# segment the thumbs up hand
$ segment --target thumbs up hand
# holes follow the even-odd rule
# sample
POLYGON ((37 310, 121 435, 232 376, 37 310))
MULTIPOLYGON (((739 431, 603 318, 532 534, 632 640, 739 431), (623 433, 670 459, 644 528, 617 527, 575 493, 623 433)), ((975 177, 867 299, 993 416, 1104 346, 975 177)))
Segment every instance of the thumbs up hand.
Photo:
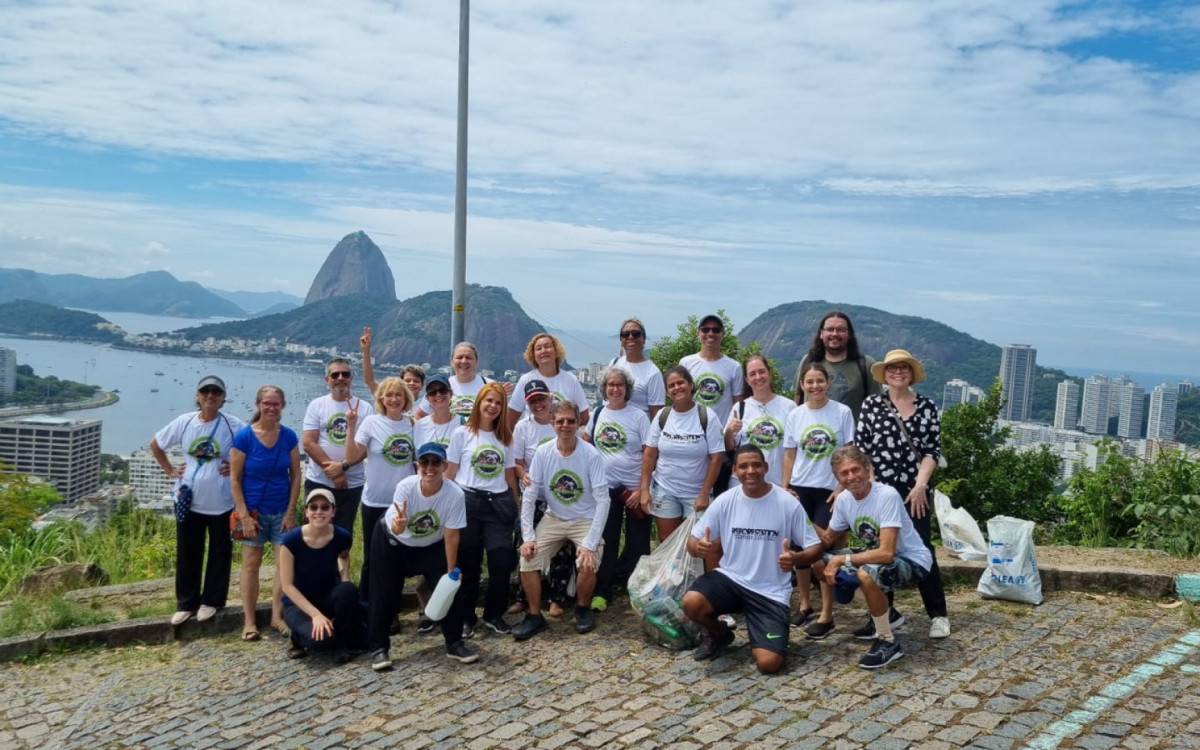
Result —
POLYGON ((706 557, 714 548, 711 538, 711 528, 706 526, 704 535, 696 542, 696 551, 698 557, 706 557))
POLYGON ((784 572, 792 572, 794 565, 794 559, 790 547, 790 539, 784 538, 782 542, 782 552, 779 558, 779 563, 780 569, 784 572))

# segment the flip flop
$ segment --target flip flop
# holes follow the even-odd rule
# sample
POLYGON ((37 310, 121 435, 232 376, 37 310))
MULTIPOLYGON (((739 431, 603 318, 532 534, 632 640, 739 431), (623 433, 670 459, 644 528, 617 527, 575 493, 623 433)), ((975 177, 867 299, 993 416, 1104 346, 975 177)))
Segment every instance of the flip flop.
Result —
POLYGON ((245 642, 250 642, 257 641, 261 639, 261 637, 258 631, 250 630, 243 632, 242 639, 245 642))

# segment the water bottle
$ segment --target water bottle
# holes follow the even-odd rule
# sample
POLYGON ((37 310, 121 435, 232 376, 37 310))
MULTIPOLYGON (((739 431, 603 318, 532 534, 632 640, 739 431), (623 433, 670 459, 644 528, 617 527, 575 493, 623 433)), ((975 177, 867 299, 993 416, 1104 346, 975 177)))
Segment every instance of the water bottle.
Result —
POLYGON ((449 612, 456 594, 461 584, 461 570, 457 566, 442 576, 425 606, 425 616, 434 621, 438 621, 444 618, 449 612))

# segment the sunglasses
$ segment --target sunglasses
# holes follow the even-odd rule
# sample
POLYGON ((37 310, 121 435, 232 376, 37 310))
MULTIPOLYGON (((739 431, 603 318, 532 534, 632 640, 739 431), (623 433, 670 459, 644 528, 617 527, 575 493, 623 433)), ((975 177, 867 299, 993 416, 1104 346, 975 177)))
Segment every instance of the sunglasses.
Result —
POLYGON ((430 388, 432 389, 427 389, 426 393, 427 397, 446 395, 450 394, 452 392, 446 388, 430 388))
POLYGON ((417 464, 422 467, 435 466, 441 466, 445 463, 442 459, 434 457, 427 457, 418 459, 417 464))
POLYGON ((329 377, 333 379, 349 379, 352 377, 352 373, 349 371, 334 371, 329 373, 329 377))
POLYGON ((310 511, 325 512, 329 512, 335 509, 333 505, 326 503, 315 503, 307 505, 310 511))
POLYGON ((207 386, 198 390, 200 394, 207 395, 220 395, 224 393, 221 389, 214 386, 207 386))
POLYGON ((639 330, 627 330, 625 331, 621 331, 619 335, 622 340, 629 339, 639 339, 644 337, 644 332, 639 330))
POLYGON ((578 423, 578 419, 572 418, 557 418, 553 421, 555 425, 574 425, 578 423))
POLYGON ((701 333, 709 334, 722 333, 723 329, 722 327, 712 326, 705 326, 698 328, 701 333))

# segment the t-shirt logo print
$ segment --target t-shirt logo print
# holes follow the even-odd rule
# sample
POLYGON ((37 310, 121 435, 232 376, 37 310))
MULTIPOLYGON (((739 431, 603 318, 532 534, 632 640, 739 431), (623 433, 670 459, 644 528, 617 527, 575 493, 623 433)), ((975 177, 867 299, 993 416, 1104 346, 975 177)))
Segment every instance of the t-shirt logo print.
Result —
POLYGON ((627 435, 623 428, 618 424, 611 422, 606 422, 601 424, 595 436, 595 446, 602 452, 606 454, 616 454, 623 450, 627 443, 627 435))
POLYGON ((810 460, 815 461, 829 459, 837 444, 835 431, 827 425, 821 424, 814 424, 805 428, 802 432, 800 441, 805 457, 810 460))
POLYGON ((437 513, 432 508, 418 513, 409 518, 407 529, 412 537, 418 539, 424 538, 436 533, 440 528, 440 519, 437 513))
POLYGON ((411 437, 406 434, 400 433, 391 435, 383 441, 381 452, 384 458, 390 465, 400 467, 411 464, 414 448, 411 437))
POLYGON ((493 479, 501 475, 504 470, 504 454, 497 446, 490 444, 486 444, 478 447, 473 453, 470 460, 471 467, 477 476, 483 479, 493 479))
POLYGON ((342 446, 346 443, 348 428, 348 422, 344 413, 339 412, 330 416, 326 425, 326 435, 332 444, 342 446))
POLYGON ((772 451, 780 445, 784 432, 783 426, 775 417, 763 416, 751 421, 747 430, 748 439, 751 444, 765 452, 772 451))
POLYGON ((717 373, 704 373, 695 378, 695 400, 706 407, 711 407, 720 402, 725 392, 725 382, 717 373))
POLYGON ((570 470, 564 469, 555 473, 551 480, 551 492, 557 500, 565 505, 573 505, 581 498, 584 492, 584 484, 579 476, 570 470))
POLYGON ((852 528, 855 535, 864 545, 870 548, 874 548, 878 546, 880 534, 877 522, 875 519, 865 516, 860 516, 854 520, 852 528))
POLYGON ((188 449, 188 454, 195 458, 198 464, 202 465, 219 457, 221 450, 220 443, 208 435, 204 435, 193 440, 188 449))

